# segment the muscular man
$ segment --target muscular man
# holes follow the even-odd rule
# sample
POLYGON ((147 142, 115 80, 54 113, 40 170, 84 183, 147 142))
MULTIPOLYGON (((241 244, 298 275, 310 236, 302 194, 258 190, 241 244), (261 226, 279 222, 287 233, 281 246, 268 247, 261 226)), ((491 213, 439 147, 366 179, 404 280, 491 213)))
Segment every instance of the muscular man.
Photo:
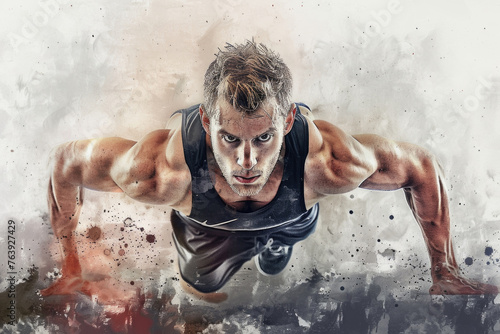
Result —
POLYGON ((318 201, 327 196, 348 192, 358 187, 379 190, 403 189, 411 210, 421 227, 430 256, 433 282, 430 294, 497 294, 497 287, 468 280, 462 277, 453 253, 447 195, 442 180, 442 172, 434 157, 421 147, 368 134, 351 136, 328 122, 315 120, 306 105, 290 102, 292 81, 288 68, 278 56, 263 45, 248 42, 237 46, 229 45, 219 53, 206 72, 204 87, 204 103, 176 112, 171 119, 167 129, 151 132, 138 142, 119 138, 81 140, 61 145, 55 150, 48 194, 52 227, 64 250, 61 278, 42 294, 50 294, 81 283, 81 271, 74 234, 82 205, 85 188, 101 191, 123 192, 132 198, 144 202, 172 207, 171 220, 175 244, 179 254, 179 265, 182 279, 199 292, 207 293, 219 290, 246 261, 255 258, 258 269, 264 274, 277 274, 284 269, 291 255, 294 244, 310 235, 314 230, 318 215, 318 201))

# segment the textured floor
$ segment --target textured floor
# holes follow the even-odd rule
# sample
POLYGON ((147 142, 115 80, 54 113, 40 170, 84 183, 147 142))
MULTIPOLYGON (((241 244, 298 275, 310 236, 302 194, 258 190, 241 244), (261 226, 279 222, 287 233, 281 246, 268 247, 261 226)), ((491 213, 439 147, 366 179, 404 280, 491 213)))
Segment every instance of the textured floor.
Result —
MULTIPOLYGON (((231 300, 218 304, 204 303, 186 296, 174 300, 175 290, 169 286, 162 292, 145 289, 137 289, 137 296, 129 303, 116 303, 105 305, 83 295, 32 298, 39 284, 37 271, 33 271, 30 278, 16 287, 18 294, 16 326, 0 323, 3 333, 148 333, 360 333, 500 333, 500 306, 495 304, 492 297, 478 296, 447 296, 431 297, 427 295, 414 293, 412 298, 397 298, 391 294, 383 295, 377 278, 369 285, 348 291, 338 289, 339 281, 326 279, 316 272, 307 280, 287 289, 280 294, 263 288, 263 292, 269 293, 267 301, 256 297, 257 303, 237 306, 231 300)), ((1 305, 6 305, 7 296, 4 292, 0 297, 1 305)), ((1 308, 1 319, 6 319, 5 309, 1 308)))

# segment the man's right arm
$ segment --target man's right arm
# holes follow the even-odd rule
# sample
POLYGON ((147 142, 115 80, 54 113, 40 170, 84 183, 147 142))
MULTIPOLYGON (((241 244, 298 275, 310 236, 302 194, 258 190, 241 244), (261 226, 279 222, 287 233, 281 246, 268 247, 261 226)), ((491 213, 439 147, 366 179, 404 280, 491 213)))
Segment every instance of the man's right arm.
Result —
POLYGON ((153 204, 162 204, 174 206, 181 206, 189 191, 190 179, 189 170, 184 161, 179 131, 169 130, 159 130, 149 134, 138 142, 119 138, 107 138, 75 141, 61 145, 55 149, 51 158, 51 174, 48 191, 48 201, 51 221, 54 233, 61 242, 65 258, 63 262, 63 276, 78 276, 81 271, 77 255, 76 245, 73 239, 73 233, 77 225, 83 200, 84 189, 111 192, 123 192, 137 200, 153 204))
POLYGON ((110 170, 119 157, 132 148, 137 142, 116 138, 81 140, 62 144, 55 149, 51 157, 51 172, 48 191, 48 201, 51 222, 55 235, 59 238, 68 238, 76 228, 83 199, 83 189, 88 188, 103 191, 121 191, 120 187, 114 181, 110 175, 110 170))

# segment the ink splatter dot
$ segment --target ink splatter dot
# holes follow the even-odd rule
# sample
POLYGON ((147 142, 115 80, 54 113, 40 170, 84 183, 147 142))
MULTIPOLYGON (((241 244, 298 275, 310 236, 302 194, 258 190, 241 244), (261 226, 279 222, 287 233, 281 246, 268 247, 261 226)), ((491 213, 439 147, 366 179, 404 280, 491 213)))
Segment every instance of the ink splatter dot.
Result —
POLYGON ((345 289, 344 286, 341 286, 340 289, 342 291, 346 290, 345 289))
POLYGON ((130 285, 134 285, 135 283, 136 282, 132 281, 131 280, 130 285))
POLYGON ((493 248, 491 247, 486 247, 485 250, 485 255, 488 256, 492 255, 493 251, 493 248))
POLYGON ((94 241, 97 241, 101 236, 101 229, 98 227, 96 226, 92 226, 87 232, 87 237, 94 241))
POLYGON ((473 264, 473 259, 471 257, 467 257, 465 260, 465 264, 470 266, 471 265, 473 264))
POLYGON ((351 211, 350 209, 349 214, 353 214, 354 213, 352 209, 351 211))
POLYGON ((148 234, 146 237, 146 240, 150 243, 154 243, 156 239, 155 237, 156 236, 152 234, 148 234))
POLYGON ((390 220, 393 220, 394 218, 393 214, 392 216, 391 214, 389 217, 390 220))
POLYGON ((124 249, 120 249, 118 253, 120 256, 126 255, 125 254, 125 250, 124 249))

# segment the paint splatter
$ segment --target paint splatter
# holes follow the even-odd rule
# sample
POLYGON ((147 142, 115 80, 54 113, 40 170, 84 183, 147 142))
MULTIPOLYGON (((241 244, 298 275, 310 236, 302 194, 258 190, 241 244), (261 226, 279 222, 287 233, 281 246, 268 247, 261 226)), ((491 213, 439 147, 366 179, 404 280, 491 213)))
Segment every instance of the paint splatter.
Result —
POLYGON ((102 233, 100 228, 96 226, 92 226, 87 232, 87 237, 94 241, 96 241, 99 239, 100 239, 102 233))
POLYGON ((491 247, 486 247, 485 250, 485 255, 487 256, 491 256, 493 252, 493 248, 491 247))
POLYGON ((155 235, 151 234, 149 234, 146 236, 146 240, 150 243, 154 243, 156 239, 155 235))

